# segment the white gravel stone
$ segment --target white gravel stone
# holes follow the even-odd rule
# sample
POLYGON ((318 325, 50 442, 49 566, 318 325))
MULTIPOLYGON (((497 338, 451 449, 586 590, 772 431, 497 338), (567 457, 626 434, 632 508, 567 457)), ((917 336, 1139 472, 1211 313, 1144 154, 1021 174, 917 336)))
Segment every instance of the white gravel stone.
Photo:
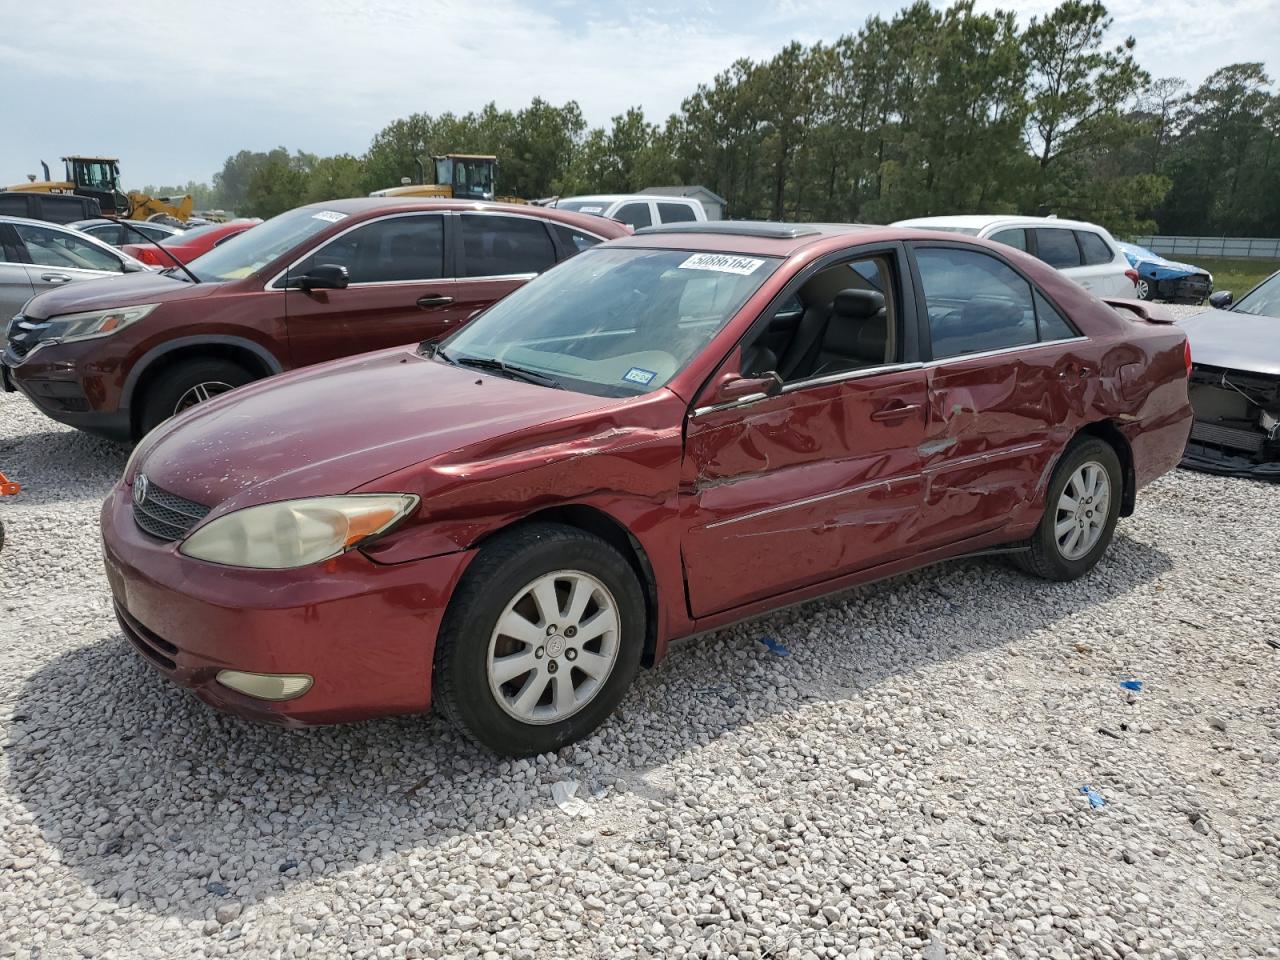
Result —
POLYGON ((149 670, 115 627, 99 553, 96 510, 128 451, 51 424, 19 396, 0 395, 0 468, 25 485, 21 496, 0 500, 8 540, 0 559, 0 957, 493 958, 855 958, 861 960, 1004 958, 1239 958, 1280 954, 1280 650, 1273 648, 1280 591, 1280 488, 1178 471, 1144 491, 1098 570, 1075 584, 1042 584, 990 559, 955 562, 786 611, 675 647, 661 669, 641 676, 616 717, 586 743, 526 761, 499 760, 473 750, 433 716, 296 732, 256 726, 217 714, 149 670), (552 785, 578 783, 572 817, 557 807, 552 785), (769 633, 793 654, 779 659, 756 641, 769 633), (1107 801, 1095 810, 1079 789, 1087 784, 1107 801), (1144 680, 1140 695, 1119 688, 1124 679, 1144 680))

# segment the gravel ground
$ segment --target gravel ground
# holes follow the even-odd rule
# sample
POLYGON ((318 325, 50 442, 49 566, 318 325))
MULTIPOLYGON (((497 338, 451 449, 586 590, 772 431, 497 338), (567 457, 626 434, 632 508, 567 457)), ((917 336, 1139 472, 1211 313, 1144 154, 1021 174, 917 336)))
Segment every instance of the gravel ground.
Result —
POLYGON ((0 957, 750 957, 960 958, 965 957, 1280 957, 1280 651, 1274 648, 1280 580, 1277 487, 1179 472, 1146 490, 1098 570, 1077 584, 1029 581, 997 561, 956 561, 680 645, 661 669, 641 677, 615 720, 578 747, 530 761, 498 761, 464 745, 434 716, 293 733, 221 717, 151 672, 129 648, 111 619, 97 542, 96 509, 127 451, 56 426, 15 396, 0 396, 0 467, 26 485, 20 497, 0 502, 10 541, 0 556, 0 957), (576 782, 577 800, 560 806, 552 787, 576 782), (791 650, 784 659, 757 642, 768 634, 791 650), (1106 799, 1096 810, 1080 789, 1086 784, 1106 799), (1131 677, 1145 682, 1140 694, 1120 688, 1131 677))

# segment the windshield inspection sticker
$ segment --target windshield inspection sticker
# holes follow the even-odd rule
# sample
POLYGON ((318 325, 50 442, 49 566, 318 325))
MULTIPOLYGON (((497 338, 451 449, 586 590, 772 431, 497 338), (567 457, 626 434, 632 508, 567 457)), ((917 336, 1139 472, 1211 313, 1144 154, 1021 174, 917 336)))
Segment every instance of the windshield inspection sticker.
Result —
POLYGON ((722 254, 702 253, 693 255, 679 265, 679 269, 706 270, 744 275, 749 275, 766 262, 762 259, 722 254))
POLYGON ((320 211, 312 215, 312 218, 334 223, 346 218, 346 214, 334 211, 320 211))
POLYGON ((656 372, 636 367, 632 367, 623 377, 624 380, 641 385, 647 385, 656 377, 656 372))

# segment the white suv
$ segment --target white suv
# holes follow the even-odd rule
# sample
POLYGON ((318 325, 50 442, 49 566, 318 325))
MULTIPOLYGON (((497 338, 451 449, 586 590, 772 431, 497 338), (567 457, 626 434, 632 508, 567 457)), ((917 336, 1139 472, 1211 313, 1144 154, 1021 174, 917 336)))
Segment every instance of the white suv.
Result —
POLYGON ((1054 267, 1098 296, 1134 297, 1137 275, 1108 231, 1096 224, 1046 217, 1024 217, 1004 215, 924 217, 899 221, 893 225, 964 234, 1003 243, 1029 253, 1054 267))
POLYGON ((625 195, 596 195, 561 198, 550 204, 558 209, 596 215, 621 221, 637 229, 657 224, 704 221, 708 219, 704 208, 698 200, 685 197, 641 194, 625 195))

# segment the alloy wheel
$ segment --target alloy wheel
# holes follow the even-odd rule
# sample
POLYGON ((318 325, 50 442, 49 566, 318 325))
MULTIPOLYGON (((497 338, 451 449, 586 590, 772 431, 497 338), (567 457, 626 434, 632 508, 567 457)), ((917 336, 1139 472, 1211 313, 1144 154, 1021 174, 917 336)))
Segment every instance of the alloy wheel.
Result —
POLYGON ((1077 560, 1088 554, 1101 539, 1107 520, 1110 503, 1110 479, 1106 469, 1097 461, 1086 461, 1073 472, 1060 496, 1056 507, 1054 537, 1061 555, 1068 560, 1077 560))
POLYGON ((617 660, 620 647, 620 623, 617 602, 602 581, 580 570, 559 570, 539 577, 519 590, 498 618, 490 640, 487 658, 488 687, 504 712, 523 723, 548 724, 559 722, 579 712, 605 686, 617 660))
POLYGON ((197 404, 233 389, 233 385, 220 381, 210 381, 196 384, 183 393, 176 404, 173 413, 175 415, 197 404))

